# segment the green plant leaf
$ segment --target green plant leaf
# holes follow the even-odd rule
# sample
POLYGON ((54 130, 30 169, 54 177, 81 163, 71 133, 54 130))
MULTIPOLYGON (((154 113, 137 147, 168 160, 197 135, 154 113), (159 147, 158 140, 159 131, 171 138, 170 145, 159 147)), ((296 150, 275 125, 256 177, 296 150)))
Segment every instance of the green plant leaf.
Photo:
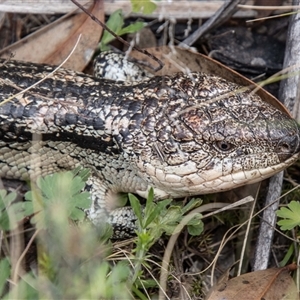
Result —
POLYGON ((5 258, 0 260, 0 271, 1 269, 0 276, 0 295, 3 295, 3 292, 8 279, 9 279, 10 273, 10 264, 7 258, 5 258))
POLYGON ((202 220, 202 216, 201 214, 197 214, 188 222, 187 227, 188 231, 190 235, 197 236, 201 234, 203 232, 204 228, 204 224, 202 220))
POLYGON ((283 207, 279 209, 276 213, 278 217, 283 218, 283 220, 279 220, 277 223, 280 227, 281 230, 290 230, 300 225, 300 202, 296 201, 292 201, 286 206, 288 207, 283 207))
MULTIPOLYGON (((69 171, 49 175, 37 180, 37 186, 38 188, 25 194, 25 199, 32 203, 33 208, 31 213, 36 214, 32 217, 31 222, 37 224, 38 228, 46 228, 52 224, 51 218, 55 218, 64 222, 68 222, 68 218, 77 221, 83 220, 85 217, 83 210, 91 206, 91 200, 88 192, 81 192, 85 185, 85 183, 81 178, 87 178, 87 174, 84 170, 80 175, 75 176, 73 172, 69 171)), ((25 202, 25 210, 30 212, 30 204, 25 202)))
POLYGON ((160 213, 159 219, 155 220, 157 221, 151 225, 151 227, 155 233, 155 235, 157 235, 161 236, 161 234, 165 232, 167 235, 171 235, 178 224, 183 217, 182 210, 181 212, 181 207, 172 205, 167 209, 166 209, 160 213))
POLYGON ((166 210, 168 205, 173 201, 170 199, 165 199, 167 200, 162 200, 157 203, 152 209, 152 211, 148 214, 146 214, 147 218, 145 218, 144 227, 145 227, 149 226, 152 221, 158 216, 159 216, 161 212, 166 210))
POLYGON ((19 299, 21 294, 22 296, 21 300, 22 299, 41 299, 39 294, 35 287, 28 283, 31 282, 29 283, 35 282, 33 283, 37 284, 37 281, 35 277, 30 273, 25 273, 27 274, 24 274, 20 280, 19 280, 17 285, 13 285, 12 289, 4 296, 0 299, 4 300, 19 299))
MULTIPOLYGON (((119 262, 113 265, 113 266, 106 261, 102 261, 99 263, 95 262, 92 264, 83 264, 80 268, 80 272, 75 273, 73 277, 78 276, 76 277, 80 279, 85 276, 89 275, 89 279, 88 283, 91 287, 87 288, 83 285, 79 286, 79 289, 83 291, 86 289, 86 292, 80 297, 75 298, 78 299, 132 299, 129 294, 130 292, 130 288, 127 284, 130 272, 127 262, 119 262), (87 292, 91 293, 88 296, 87 292), (99 286, 99 281, 101 283, 99 286)), ((73 296, 71 299, 75 299, 73 296)))
POLYGON ((134 213, 137 217, 139 223, 142 227, 142 219, 143 221, 142 213, 142 207, 138 199, 132 194, 128 194, 129 199, 130 203, 131 206, 134 212, 134 213))
MULTIPOLYGON (((106 26, 111 30, 118 36, 125 35, 123 34, 133 33, 137 32, 145 26, 144 22, 137 21, 123 28, 124 24, 124 17, 121 9, 120 9, 118 10, 117 10, 112 14, 111 15, 106 23, 106 26)), ((116 38, 110 33, 106 30, 105 30, 102 37, 100 44, 100 50, 102 51, 106 51, 110 49, 106 46, 112 41, 116 38)))
POLYGON ((188 202, 183 208, 182 206, 182 213, 185 214, 195 208, 200 206, 202 203, 203 202, 202 199, 196 198, 194 198, 189 201, 188 202))
POLYGON ((286 266, 293 256, 295 252, 294 243, 291 243, 288 250, 285 254, 284 258, 279 262, 279 266, 282 267, 286 266))
POLYGON ((134 33, 139 31, 140 30, 144 27, 145 27, 145 26, 144 22, 140 22, 139 21, 135 22, 121 29, 118 33, 119 36, 130 33, 134 33))
MULTIPOLYGON (((122 28, 124 24, 124 18, 121 9, 117 9, 113 14, 112 13, 105 25, 117 35, 119 35, 119 32, 122 28)), ((100 48, 101 49, 106 45, 112 41, 115 37, 110 33, 106 30, 105 30, 102 37, 101 41, 100 48)))
POLYGON ((150 14, 156 9, 157 5, 150 0, 142 0, 144 1, 138 0, 131 0, 132 7, 132 11, 136 13, 150 14))
POLYGON ((149 215, 153 209, 155 204, 154 203, 154 191, 152 187, 151 187, 149 191, 148 190, 148 195, 146 201, 146 205, 144 209, 145 215, 149 215))
POLYGON ((89 177, 91 172, 90 173, 90 169, 86 169, 81 167, 82 166, 78 166, 78 167, 71 171, 73 173, 74 177, 78 176, 83 180, 81 181, 85 182, 87 181, 89 177))
POLYGON ((16 194, 15 192, 7 193, 7 191, 5 190, 0 190, 0 200, 1 198, 0 205, 0 209, 1 211, 6 208, 10 205, 11 205, 14 200, 15 200, 17 195, 16 194))
POLYGON ((14 203, 18 195, 14 192, 8 193, 4 190, 0 190, 0 229, 5 230, 11 230, 15 228, 18 224, 19 220, 20 221, 29 215, 29 214, 24 210, 22 202, 18 202, 14 203))

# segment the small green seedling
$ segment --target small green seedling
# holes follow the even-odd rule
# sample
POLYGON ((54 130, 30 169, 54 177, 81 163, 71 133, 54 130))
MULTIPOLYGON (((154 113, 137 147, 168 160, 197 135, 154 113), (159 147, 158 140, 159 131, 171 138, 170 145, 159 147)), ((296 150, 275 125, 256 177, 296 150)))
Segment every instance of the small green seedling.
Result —
POLYGON ((282 218, 282 220, 279 220, 277 223, 280 227, 281 230, 290 230, 295 228, 295 227, 300 225, 300 202, 296 201, 292 201, 286 206, 288 207, 283 207, 279 209, 276 213, 278 217, 282 218))

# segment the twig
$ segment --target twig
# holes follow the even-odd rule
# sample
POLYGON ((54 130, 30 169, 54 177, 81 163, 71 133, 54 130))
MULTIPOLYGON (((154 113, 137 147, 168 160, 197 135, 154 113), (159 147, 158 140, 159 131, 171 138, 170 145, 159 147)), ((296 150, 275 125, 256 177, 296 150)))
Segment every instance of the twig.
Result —
POLYGON ((16 284, 19 273, 20 266, 22 261, 29 249, 36 237, 40 231, 41 230, 37 230, 30 239, 30 240, 26 246, 26 247, 21 255, 18 260, 15 267, 14 273, 12 279, 12 281, 16 284))
POLYGON ((259 10, 288 10, 292 9, 297 10, 295 9, 300 9, 300 6, 298 5, 291 5, 273 6, 269 6, 251 5, 246 5, 240 4, 239 3, 238 8, 247 9, 254 10, 252 9, 259 10))
POLYGON ((260 224, 259 233, 257 240, 254 259, 253 264, 253 271, 262 270, 267 269, 270 255, 270 251, 273 239, 274 232, 274 228, 276 223, 276 210, 278 209, 280 196, 282 187, 283 177, 283 171, 277 174, 270 178, 268 191, 264 205, 264 206, 268 206, 264 211, 260 224))
POLYGON ((255 201, 253 201, 249 215, 247 225, 246 232, 244 236, 242 248, 239 260, 238 270, 237 272, 237 276, 240 276, 242 272, 243 263, 244 261, 244 257, 246 252, 246 248, 250 241, 249 242, 249 237, 250 227, 252 223, 254 211, 257 203, 258 194, 259 192, 259 187, 255 196, 255 201))
POLYGON ((231 1, 226 1, 223 6, 219 8, 213 16, 209 19, 200 27, 192 34, 182 42, 179 46, 183 46, 184 47, 186 45, 190 46, 194 44, 198 39, 209 31, 223 23, 229 19, 237 10, 237 6, 246 2, 245 0, 233 0, 231 1))

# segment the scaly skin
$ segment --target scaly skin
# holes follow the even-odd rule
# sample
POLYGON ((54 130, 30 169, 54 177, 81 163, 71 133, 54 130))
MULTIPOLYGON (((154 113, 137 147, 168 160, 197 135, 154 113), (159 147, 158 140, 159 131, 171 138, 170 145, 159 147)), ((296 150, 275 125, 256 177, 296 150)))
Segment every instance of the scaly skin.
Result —
MULTIPOLYGON (((89 184, 94 202, 90 212, 91 219, 96 223, 116 206, 116 195, 121 192, 132 192, 145 198, 150 187, 154 188, 156 199, 173 198, 224 191, 243 185, 260 181, 284 169, 296 161, 299 155, 300 145, 299 127, 295 120, 239 86, 218 77, 201 73, 179 74, 173 76, 155 77, 146 82, 131 85, 112 82, 67 70, 61 69, 38 85, 28 91, 0 106, 0 177, 24 180, 79 166, 91 169, 93 175, 89 184)), ((44 77, 53 70, 53 67, 13 61, 4 62, 0 59, 0 102, 28 87, 44 77)))

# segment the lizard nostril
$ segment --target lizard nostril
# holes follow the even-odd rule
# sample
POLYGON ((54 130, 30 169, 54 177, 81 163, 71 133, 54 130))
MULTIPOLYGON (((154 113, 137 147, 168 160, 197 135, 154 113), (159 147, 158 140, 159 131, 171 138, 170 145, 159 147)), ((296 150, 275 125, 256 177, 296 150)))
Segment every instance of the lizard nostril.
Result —
POLYGON ((292 156, 296 153, 299 152, 299 138, 294 136, 286 136, 278 143, 276 147, 276 151, 281 161, 284 161, 292 156))
POLYGON ((291 148, 289 144, 286 142, 282 142, 278 144, 277 149, 279 153, 289 153, 291 152, 291 148))

